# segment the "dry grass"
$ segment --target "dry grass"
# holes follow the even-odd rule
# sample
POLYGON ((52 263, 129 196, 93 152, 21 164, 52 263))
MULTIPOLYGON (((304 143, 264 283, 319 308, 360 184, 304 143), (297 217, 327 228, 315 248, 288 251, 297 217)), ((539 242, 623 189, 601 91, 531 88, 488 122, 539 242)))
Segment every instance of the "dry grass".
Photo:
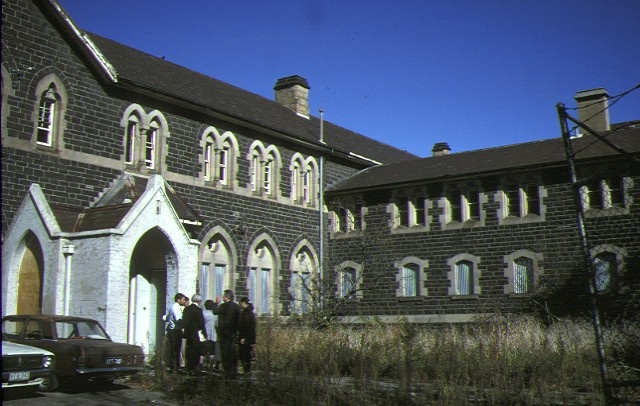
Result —
MULTIPOLYGON (((475 404, 491 405, 566 404, 603 404, 601 380, 592 326, 588 321, 560 320, 549 327, 532 318, 522 317, 518 319, 485 321, 465 326, 420 327, 406 323, 392 325, 377 323, 355 326, 334 325, 320 331, 300 324, 292 325, 274 319, 260 323, 258 334, 258 359, 255 365, 256 372, 249 388, 245 384, 231 385, 209 380, 204 383, 209 389, 194 392, 188 401, 195 404, 217 404, 206 394, 214 390, 228 404, 284 405, 291 404, 327 405, 376 404, 456 405, 475 404)), ((612 373, 617 379, 632 381, 640 379, 640 371, 632 365, 624 364, 624 359, 640 354, 640 343, 623 341, 630 335, 611 330, 606 335, 616 338, 615 347, 607 348, 607 354, 614 354, 618 359, 611 359, 612 373)), ((161 372, 157 378, 159 386, 169 384, 161 372)), ((639 332, 639 326, 625 326, 639 332)))

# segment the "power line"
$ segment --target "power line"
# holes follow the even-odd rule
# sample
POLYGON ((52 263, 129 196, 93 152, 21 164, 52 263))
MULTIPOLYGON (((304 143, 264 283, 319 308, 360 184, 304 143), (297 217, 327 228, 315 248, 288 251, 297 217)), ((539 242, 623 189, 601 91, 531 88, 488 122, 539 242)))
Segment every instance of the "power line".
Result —
MULTIPOLYGON (((609 97, 608 101, 608 105, 585 119, 582 123, 586 123, 592 119, 596 116, 604 112, 609 109, 618 102, 624 97, 633 91, 640 89, 640 83, 630 89, 623 92, 615 96, 609 97)), ((584 108, 589 107, 600 103, 600 101, 596 101, 581 107, 584 108)), ((577 129, 580 125, 575 125, 569 130, 572 132, 577 129)), ((577 106, 576 108, 572 108, 567 110, 578 110, 577 106)))

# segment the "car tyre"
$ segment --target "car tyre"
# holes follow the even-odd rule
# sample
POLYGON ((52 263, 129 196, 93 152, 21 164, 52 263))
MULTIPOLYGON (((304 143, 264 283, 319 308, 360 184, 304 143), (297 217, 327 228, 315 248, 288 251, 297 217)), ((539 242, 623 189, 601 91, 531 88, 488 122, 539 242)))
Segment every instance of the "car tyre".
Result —
POLYGON ((52 373, 49 377, 45 378, 44 380, 39 386, 40 391, 45 392, 52 392, 56 390, 59 386, 59 380, 56 375, 52 373))

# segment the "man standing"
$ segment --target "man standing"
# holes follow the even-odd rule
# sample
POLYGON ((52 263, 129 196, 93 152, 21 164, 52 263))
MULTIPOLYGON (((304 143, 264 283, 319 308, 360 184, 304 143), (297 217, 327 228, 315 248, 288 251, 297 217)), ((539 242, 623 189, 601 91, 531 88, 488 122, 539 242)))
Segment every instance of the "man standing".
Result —
POLYGON ((195 372, 200 362, 201 350, 200 332, 206 337, 206 330, 204 320, 203 311, 200 305, 202 299, 199 294, 194 294, 191 299, 191 304, 185 308, 183 315, 185 340, 186 338, 185 359, 186 368, 189 373, 195 372))
POLYGON ((251 367, 252 357, 255 353, 256 335, 256 320, 253 311, 253 306, 247 296, 240 299, 239 304, 242 310, 241 312, 238 330, 239 330, 239 356, 243 369, 244 375, 249 375, 251 372, 251 367))
POLYGON ((169 368, 171 372, 176 372, 180 366, 180 355, 182 344, 182 337, 183 319, 182 306, 184 306, 186 296, 181 293, 177 293, 174 297, 175 302, 170 307, 167 313, 163 318, 167 324, 166 330, 167 344, 167 353, 169 368))
POLYGON ((238 328, 241 309, 239 305, 234 302, 234 292, 230 290, 224 290, 222 299, 223 303, 220 305, 220 297, 216 298, 216 302, 212 311, 218 316, 218 338, 220 342, 221 348, 222 363, 225 375, 225 378, 232 379, 237 377, 237 360, 236 341, 238 334, 238 328))

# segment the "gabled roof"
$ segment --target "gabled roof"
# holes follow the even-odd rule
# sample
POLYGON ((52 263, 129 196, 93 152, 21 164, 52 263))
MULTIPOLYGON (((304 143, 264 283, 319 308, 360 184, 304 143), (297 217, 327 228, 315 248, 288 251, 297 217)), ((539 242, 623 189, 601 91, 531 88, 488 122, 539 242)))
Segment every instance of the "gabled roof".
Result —
POLYGON ((316 149, 325 154, 351 160, 362 167, 380 163, 389 163, 416 158, 415 155, 330 123, 324 122, 324 144, 320 142, 320 121, 317 117, 303 118, 288 108, 276 102, 226 83, 95 34, 81 31, 56 0, 33 0, 58 28, 101 81, 108 87, 116 88, 132 94, 143 94, 200 113, 219 117, 259 131, 316 149))
MULTIPOLYGON (((114 184, 92 207, 81 209, 52 205, 51 208, 62 231, 67 232, 77 232, 101 230, 116 228, 131 209, 136 201, 140 198, 147 188, 148 179, 143 177, 130 174, 126 174, 117 180, 114 184)), ((186 225, 198 225, 202 224, 202 218, 197 211, 189 206, 167 182, 163 180, 167 196, 179 219, 186 225)))
MULTIPOLYGON (((567 167, 563 138, 550 139, 479 150, 444 155, 406 161, 393 164, 368 168, 334 186, 327 192, 352 192, 372 189, 387 188, 420 183, 425 183, 471 176, 475 177, 541 167, 567 167)), ((571 140, 576 161, 585 161, 606 158, 618 157, 622 159, 622 154, 591 135, 585 135, 571 140)), ((605 139, 628 153, 640 156, 640 122, 631 122, 618 125, 610 132, 604 135, 605 139)))

